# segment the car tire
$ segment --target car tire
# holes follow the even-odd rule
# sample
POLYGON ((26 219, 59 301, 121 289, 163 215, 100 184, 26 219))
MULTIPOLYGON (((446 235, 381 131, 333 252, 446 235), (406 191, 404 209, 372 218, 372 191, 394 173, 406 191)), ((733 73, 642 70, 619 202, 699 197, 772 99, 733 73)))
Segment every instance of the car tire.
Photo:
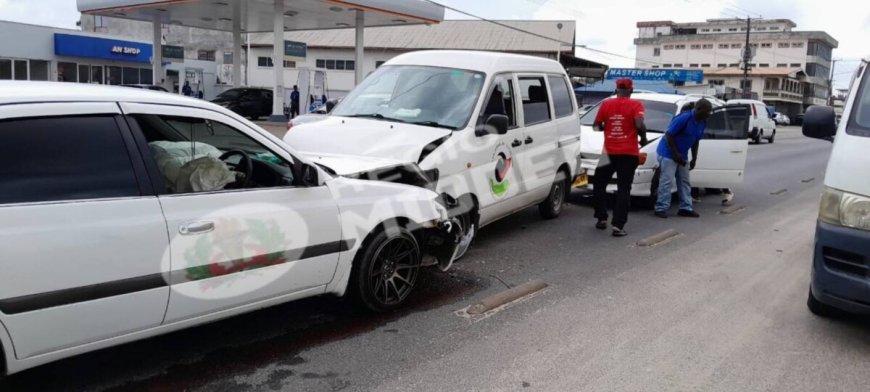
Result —
POLYGON ((812 313, 818 316, 828 318, 836 318, 844 316, 846 313, 843 311, 821 302, 816 299, 812 292, 812 289, 810 288, 807 301, 807 306, 812 313))
POLYGON ((769 144, 773 144, 775 139, 776 131, 775 129, 774 129, 770 137, 767 139, 769 144))
POLYGON ((357 254, 350 280, 351 296, 366 308, 374 312, 386 312, 401 306, 411 295, 419 278, 422 258, 422 253, 418 242, 414 235, 405 228, 398 225, 391 224, 380 228, 371 234, 357 254))
POLYGON ((538 205, 539 211, 541 215, 544 219, 553 219, 559 216, 563 208, 565 200, 567 197, 569 184, 567 182, 567 177, 564 172, 560 170, 556 175, 556 179, 552 185, 547 198, 538 205))
POLYGON ((754 144, 760 144, 763 137, 764 133, 763 129, 759 129, 754 139, 753 140, 754 144))
POLYGON ((653 176, 651 181, 650 190, 650 196, 645 199, 645 207, 648 209, 654 209, 657 202, 658 196, 658 191, 661 173, 659 168, 656 168, 653 176))

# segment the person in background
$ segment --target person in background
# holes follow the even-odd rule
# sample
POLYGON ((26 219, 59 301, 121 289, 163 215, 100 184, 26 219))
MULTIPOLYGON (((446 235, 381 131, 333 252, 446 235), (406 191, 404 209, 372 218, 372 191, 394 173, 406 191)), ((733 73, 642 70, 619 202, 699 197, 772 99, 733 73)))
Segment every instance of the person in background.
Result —
POLYGON ((294 118, 299 115, 300 103, 300 94, 296 85, 294 85, 293 90, 290 95, 290 119, 294 118))
POLYGON ((193 91, 189 83, 189 81, 185 81, 185 82, 182 88, 182 94, 189 97, 193 95, 193 91))
POLYGON ((666 219, 671 202, 671 190, 676 180, 680 201, 678 216, 698 218, 700 215, 693 210, 689 171, 695 167, 698 155, 699 141, 703 137, 706 126, 706 121, 712 111, 712 105, 706 98, 696 101, 694 108, 673 118, 664 136, 660 140, 657 150, 660 172, 660 177, 657 202, 655 208, 655 216, 666 219), (691 162, 687 162, 690 148, 692 153, 691 162))
POLYGON ((630 98, 633 91, 633 83, 631 79, 619 79, 616 83, 616 98, 605 100, 597 113, 593 126, 595 130, 604 132, 604 150, 593 179, 593 183, 596 229, 606 230, 608 218, 606 188, 615 172, 617 179, 617 199, 613 211, 612 236, 621 237, 628 235, 624 229, 627 219, 630 206, 630 193, 636 170, 639 164, 639 154, 638 135, 642 144, 647 144, 646 131, 644 120, 644 108, 642 102, 630 98))
POLYGON ((196 97, 199 99, 203 99, 204 97, 204 92, 201 90, 200 89, 197 93, 196 97))

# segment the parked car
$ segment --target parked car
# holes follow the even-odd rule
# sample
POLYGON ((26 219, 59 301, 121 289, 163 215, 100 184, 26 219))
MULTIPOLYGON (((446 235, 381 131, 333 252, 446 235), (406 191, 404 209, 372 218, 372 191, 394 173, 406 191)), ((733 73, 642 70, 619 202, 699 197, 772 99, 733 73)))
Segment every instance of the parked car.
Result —
POLYGON ((586 104, 579 108, 578 113, 578 115, 582 116, 584 114, 590 110, 590 109, 595 106, 591 104, 586 104))
POLYGON ((776 124, 774 121, 774 114, 769 112, 768 108, 763 102, 749 99, 733 99, 726 102, 730 105, 745 104, 750 106, 752 111, 752 115, 750 119, 749 137, 754 143, 759 144, 761 140, 766 138, 769 143, 774 143, 776 132, 776 124))
POLYGON ((791 124, 791 122, 790 118, 786 115, 780 112, 775 112, 775 115, 774 120, 777 126, 778 125, 784 125, 786 126, 791 124))
POLYGON ((3 157, 16 164, 5 166, 0 186, 0 339, 0 374, 13 373, 55 360, 204 323, 296 299, 323 294, 348 295, 375 312, 399 307, 415 289, 424 263, 449 268, 461 236, 437 193, 418 187, 333 176, 273 136, 230 111, 205 101, 169 94, 86 85, 34 82, 0 82, 0 129, 3 157))
POLYGON ((164 87, 156 85, 144 84, 123 84, 122 87, 126 87, 144 89, 155 91, 168 92, 164 87))
POLYGON ((806 111, 802 128, 805 136, 833 141, 833 147, 824 179, 824 189, 821 200, 815 238, 810 286, 807 305, 814 314, 825 316, 835 316, 843 313, 870 314, 870 239, 870 220, 867 215, 870 210, 870 184, 867 180, 866 171, 870 161, 870 99, 870 68, 865 61, 859 67, 853 80, 841 121, 837 125, 835 108, 827 106, 811 106, 806 111))
POLYGON ((294 127, 303 124, 320 121, 326 118, 327 116, 341 100, 341 98, 337 99, 331 99, 327 101, 325 105, 323 105, 313 112, 299 115, 289 120, 287 126, 288 131, 294 127))
POLYGON ((273 94, 271 90, 259 88, 235 88, 226 91, 220 94, 210 102, 215 103, 252 120, 256 121, 258 118, 271 115, 273 108, 273 94))
MULTIPOLYGON (((748 150, 747 138, 750 113, 749 105, 737 104, 722 105, 713 101, 714 110, 708 120, 704 138, 700 141, 699 154, 696 167, 692 172, 692 185, 701 188, 731 188, 742 183, 748 150)), ((684 106, 701 98, 666 94, 632 94, 632 98, 641 101, 644 105, 645 123, 648 129, 647 137, 650 143, 640 148, 640 164, 636 172, 631 191, 632 196, 646 198, 649 205, 653 205, 657 197, 659 172, 657 149, 660 140, 674 116, 680 112, 684 106)), ((593 130, 593 123, 600 107, 600 103, 580 119, 582 128, 581 145, 581 166, 586 172, 590 179, 594 177, 604 146, 604 134, 593 130)), ((608 193, 615 193, 617 188, 615 178, 607 187, 608 193)))
POLYGON ((553 218, 559 215, 577 166, 580 134, 575 98, 563 66, 554 61, 535 57, 496 53, 467 51, 421 51, 398 56, 381 66, 357 87, 323 121, 299 125, 283 139, 311 159, 331 168, 340 175, 403 182, 408 174, 422 170, 431 180, 429 187, 444 195, 453 207, 452 214, 460 217, 465 234, 458 255, 464 254, 479 228, 536 203, 543 217, 553 218))

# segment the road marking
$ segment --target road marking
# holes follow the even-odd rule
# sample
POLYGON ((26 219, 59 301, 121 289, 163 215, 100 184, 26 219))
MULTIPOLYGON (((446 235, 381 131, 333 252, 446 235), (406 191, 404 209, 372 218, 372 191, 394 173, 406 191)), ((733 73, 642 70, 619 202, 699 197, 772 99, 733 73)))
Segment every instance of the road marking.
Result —
POLYGON ((674 229, 669 229, 662 232, 651 236, 641 240, 636 245, 643 247, 648 247, 656 245, 667 241, 682 235, 674 229))
POLYGON ((742 211, 746 209, 746 206, 742 205, 734 205, 723 209, 718 213, 728 215, 737 213, 742 211))
POLYGON ((801 181, 804 183, 809 183, 814 181, 815 179, 815 177, 812 177, 804 179, 801 181))
POLYGON ((785 193, 789 190, 785 189, 781 189, 770 193, 772 195, 773 195, 777 196, 785 193))

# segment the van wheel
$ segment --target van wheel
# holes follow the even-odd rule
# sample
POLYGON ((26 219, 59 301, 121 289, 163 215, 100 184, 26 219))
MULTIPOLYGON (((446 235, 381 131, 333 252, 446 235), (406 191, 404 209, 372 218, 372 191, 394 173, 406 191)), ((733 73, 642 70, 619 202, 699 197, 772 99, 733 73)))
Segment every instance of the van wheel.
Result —
POLYGON ((755 144, 760 144, 764 133, 763 129, 759 129, 757 133, 755 139, 754 137, 753 141, 755 144))
POLYGON ((559 216, 562 210, 567 194, 568 185, 566 176, 563 171, 557 172, 556 179, 552 185, 548 197, 538 205, 541 216, 546 219, 553 219, 559 216))
POLYGON ((776 133, 776 130, 774 129, 772 134, 771 135, 768 139, 768 143, 773 144, 774 142, 775 137, 776 133))
POLYGON ((831 318, 835 318, 844 316, 846 314, 843 311, 821 302, 816 299, 812 292, 811 287, 808 294, 807 305, 810 311, 814 314, 821 317, 831 318))
POLYGON ((650 196, 645 199, 645 207, 649 209, 654 209, 657 202, 659 185, 661 173, 660 174, 660 169, 656 168, 653 177, 651 181, 650 190, 650 196))
POLYGON ((405 302, 415 288, 420 272, 422 255, 418 242, 411 232, 402 227, 394 226, 389 226, 379 230, 359 253, 351 277, 352 290, 351 294, 367 308, 375 312, 385 312, 396 308, 405 302))

